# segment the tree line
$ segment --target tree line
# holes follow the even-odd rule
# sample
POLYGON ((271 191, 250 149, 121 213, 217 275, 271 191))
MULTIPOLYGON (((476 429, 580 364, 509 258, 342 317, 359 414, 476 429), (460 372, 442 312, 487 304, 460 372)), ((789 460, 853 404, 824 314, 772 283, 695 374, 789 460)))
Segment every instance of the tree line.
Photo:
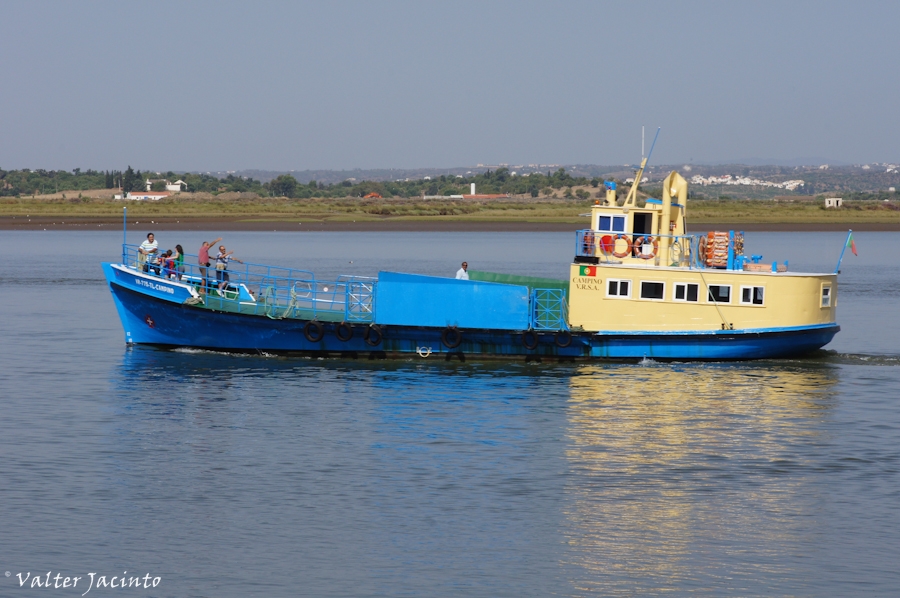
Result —
POLYGON ((263 186, 269 195, 295 198, 362 197, 373 193, 384 197, 412 198, 426 195, 437 195, 444 196, 469 194, 473 182, 478 194, 497 194, 528 195, 533 197, 546 196, 561 191, 564 197, 587 199, 591 194, 581 188, 572 192, 571 187, 598 187, 602 181, 598 178, 574 177, 561 168, 554 172, 531 174, 527 176, 518 176, 511 174, 508 168, 503 167, 470 176, 443 175, 436 177, 405 181, 356 181, 346 180, 340 183, 325 185, 314 180, 306 184, 299 183, 292 175, 281 175, 263 186))
POLYGON ((83 170, 77 168, 70 171, 36 169, 6 170, 0 169, 0 196, 27 196, 70 191, 82 191, 98 189, 120 189, 124 192, 142 191, 146 190, 146 181, 151 179, 153 190, 165 190, 165 181, 174 182, 179 179, 186 183, 187 191, 217 193, 227 191, 249 191, 264 195, 270 194, 260 181, 230 175, 221 179, 211 175, 192 173, 178 173, 171 171, 164 173, 136 170, 129 165, 125 171, 113 170, 109 171, 83 170))
POLYGON ((164 190, 164 181, 184 180, 187 192, 251 192, 262 196, 296 198, 330 198, 363 197, 372 193, 385 197, 413 198, 425 195, 461 195, 470 193, 470 184, 475 183, 478 194, 501 194, 545 196, 561 192, 562 197, 586 199, 590 194, 581 189, 573 191, 571 187, 599 186, 602 181, 598 178, 574 177, 563 168, 551 172, 517 176, 504 167, 471 176, 442 175, 438 177, 404 181, 345 181, 332 184, 323 184, 314 180, 304 185, 288 174, 281 175, 266 183, 253 179, 231 175, 221 178, 208 174, 167 172, 163 173, 135 170, 129 165, 125 171, 65 170, 0 170, 0 196, 22 196, 93 189, 121 189, 125 192, 144 191, 147 179, 151 180, 154 190, 164 190))

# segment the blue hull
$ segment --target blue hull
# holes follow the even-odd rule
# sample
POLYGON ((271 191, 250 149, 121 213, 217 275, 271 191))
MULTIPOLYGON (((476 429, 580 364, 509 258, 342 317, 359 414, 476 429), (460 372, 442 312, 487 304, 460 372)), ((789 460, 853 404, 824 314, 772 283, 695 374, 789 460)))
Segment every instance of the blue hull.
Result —
POLYGON ((366 340, 367 324, 354 324, 349 340, 338 339, 337 323, 323 322, 324 334, 320 340, 310 341, 304 332, 308 321, 293 319, 273 319, 260 315, 248 315, 216 311, 183 303, 190 295, 185 286, 170 282, 149 283, 134 275, 126 275, 104 263, 104 271, 129 343, 234 351, 382 357, 420 355, 462 359, 466 356, 496 357, 587 359, 741 360, 800 356, 816 350, 829 343, 840 328, 835 324, 800 328, 769 330, 734 330, 705 332, 624 334, 615 332, 558 334, 553 333, 537 334, 513 330, 461 329, 459 346, 448 348, 441 338, 445 328, 413 326, 385 326, 366 340))

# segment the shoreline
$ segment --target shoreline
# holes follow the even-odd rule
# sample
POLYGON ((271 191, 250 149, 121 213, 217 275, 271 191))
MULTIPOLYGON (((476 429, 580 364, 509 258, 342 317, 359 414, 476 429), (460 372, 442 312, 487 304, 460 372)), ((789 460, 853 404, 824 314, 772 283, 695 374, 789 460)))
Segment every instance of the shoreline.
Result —
MULTIPOLYGON (((128 228, 152 229, 162 231, 227 231, 322 232, 570 232, 586 228, 587 223, 559 222, 435 220, 409 220, 387 219, 380 221, 312 221, 306 222, 245 220, 238 218, 205 218, 196 219, 156 218, 128 221, 128 228)), ((738 230, 756 232, 832 232, 852 230, 862 232, 900 232, 900 223, 884 223, 868 222, 846 223, 695 223, 689 228, 693 232, 708 230, 738 230)), ((29 217, 0 217, 0 231, 27 230, 122 230, 122 219, 88 217, 70 217, 63 220, 59 217, 29 217)))

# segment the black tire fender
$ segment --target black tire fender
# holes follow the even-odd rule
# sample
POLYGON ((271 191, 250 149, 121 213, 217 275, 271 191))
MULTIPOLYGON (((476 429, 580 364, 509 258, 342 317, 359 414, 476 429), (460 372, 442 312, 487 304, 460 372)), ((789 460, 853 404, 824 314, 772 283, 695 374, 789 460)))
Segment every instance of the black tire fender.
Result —
POLYGON ((325 334, 324 327, 321 323, 316 320, 312 320, 307 322, 303 329, 303 333, 307 341, 314 343, 316 343, 322 340, 325 334))
POLYGON ((367 344, 374 347, 381 344, 383 336, 382 332, 379 326, 375 324, 371 324, 366 330, 364 335, 364 339, 367 344))
POLYGON ((537 333, 533 329, 529 329, 522 333, 522 342, 526 349, 533 350, 538 346, 539 339, 537 333))
POLYGON ((346 342, 352 339, 353 335, 353 329, 351 325, 345 321, 342 321, 335 329, 335 333, 337 338, 342 342, 346 342))
POLYGON ((441 335, 441 341, 446 347, 452 349, 458 347, 462 341, 462 335, 457 327, 453 326, 454 327, 448 327, 444 329, 441 335))
POLYGON ((554 339, 557 346, 561 348, 566 348, 571 344, 572 340, 572 335, 570 331, 566 330, 559 330, 555 335, 554 339))

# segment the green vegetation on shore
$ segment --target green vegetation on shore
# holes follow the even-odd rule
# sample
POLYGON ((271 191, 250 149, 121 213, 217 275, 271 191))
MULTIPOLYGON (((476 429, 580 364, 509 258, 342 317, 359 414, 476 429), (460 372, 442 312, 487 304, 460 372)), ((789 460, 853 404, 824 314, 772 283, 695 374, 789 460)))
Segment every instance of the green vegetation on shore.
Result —
MULTIPOLYGON (((265 182, 230 174, 222 179, 210 174, 140 172, 129 167, 124 171, 87 171, 0 170, 0 218, 16 220, 23 217, 112 222, 121 217, 124 204, 135 219, 203 221, 221 219, 237 222, 382 222, 386 221, 567 223, 583 225, 593 199, 604 197, 603 177, 573 176, 564 169, 517 175, 504 166, 475 174, 438 176, 399 181, 357 181, 350 179, 328 185, 312 181, 301 183, 287 173, 265 182), (113 196, 122 189, 144 190, 148 176, 156 191, 180 179, 188 191, 157 201, 114 201, 113 196), (472 182, 480 194, 509 194, 507 199, 451 199, 447 196, 469 194, 472 182), (423 196, 444 196, 440 199, 427 199, 423 196)), ((688 209, 689 224, 846 224, 863 223, 900 227, 900 204, 892 186, 882 191, 863 191, 858 181, 871 179, 877 188, 894 183, 896 173, 889 164, 883 172, 861 169, 841 175, 827 169, 806 170, 802 176, 814 179, 816 189, 826 185, 843 190, 844 208, 824 209, 824 195, 776 195, 785 191, 762 186, 749 196, 751 186, 728 185, 692 186, 688 209)), ((648 196, 660 197, 659 181, 647 183, 637 195, 641 201, 648 196)), ((798 176, 797 170, 771 172, 746 169, 740 175, 798 176)), ((628 186, 620 183, 619 194, 627 192, 628 186)), ((707 174, 716 174, 716 169, 709 166, 707 174)))
POLYGON ((85 191, 91 189, 121 189, 126 192, 144 190, 148 179, 153 191, 165 191, 165 182, 183 181, 187 191, 197 193, 254 193, 261 197, 284 197, 294 199, 363 197, 370 194, 393 198, 414 198, 429 195, 461 195, 470 193, 470 186, 473 182, 480 194, 507 194, 535 197, 559 197, 571 199, 587 199, 596 193, 602 182, 600 178, 573 177, 562 168, 552 172, 515 176, 505 167, 467 176, 444 175, 414 180, 396 181, 354 181, 349 179, 338 183, 326 185, 313 180, 302 184, 289 174, 280 175, 265 184, 257 180, 230 175, 222 179, 206 174, 165 172, 155 173, 135 171, 129 166, 125 172, 74 171, 17 170, 7 171, 0 170, 0 196, 13 197, 34 196, 52 193, 85 191))
MULTIPOLYGON (((204 198, 176 196, 158 201, 129 201, 81 198, 38 200, 27 198, 0 198, 0 217, 75 218, 82 220, 114 221, 122 217, 122 206, 127 206, 129 218, 202 220, 219 219, 250 222, 307 221, 357 222, 394 220, 415 221, 585 223, 592 200, 509 199, 485 200, 360 199, 356 198, 329 199, 245 198, 220 196, 204 198)), ((900 225, 900 202, 849 201, 841 209, 825 209, 821 201, 694 200, 688 203, 688 224, 718 223, 749 224, 785 223, 831 224, 876 223, 890 225, 900 225)))

